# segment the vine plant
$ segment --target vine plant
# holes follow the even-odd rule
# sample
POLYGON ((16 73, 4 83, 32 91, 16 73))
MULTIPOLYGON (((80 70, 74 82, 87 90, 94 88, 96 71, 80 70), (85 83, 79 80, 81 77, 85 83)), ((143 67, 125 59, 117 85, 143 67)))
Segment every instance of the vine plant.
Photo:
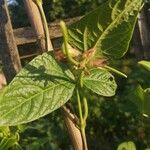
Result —
POLYGON ((88 98, 84 91, 86 89, 90 90, 99 95, 109 97, 115 94, 117 87, 114 77, 110 72, 114 72, 125 77, 126 75, 111 67, 109 63, 112 59, 120 59, 127 52, 137 17, 137 15, 143 4, 143 0, 108 0, 95 10, 91 12, 75 23, 67 27, 63 21, 61 21, 60 25, 63 35, 63 44, 62 49, 64 57, 67 61, 65 64, 56 60, 54 55, 49 46, 49 35, 45 17, 43 13, 42 4, 42 0, 34 0, 40 10, 45 28, 47 47, 48 52, 42 54, 35 58, 21 70, 7 87, 2 91, 0 98, 0 126, 13 126, 30 122, 46 115, 61 107, 74 96, 76 97, 79 111, 79 121, 77 125, 80 129, 82 134, 83 142, 86 143, 86 137, 85 132, 86 122, 88 115, 88 98))
MULTIPOLYGON (((136 108, 137 114, 140 114, 140 116, 144 122, 145 119, 149 120, 150 118, 150 108, 149 110, 150 106, 150 89, 149 87, 145 89, 143 89, 139 84, 134 90, 131 97, 131 100, 134 104, 136 108)), ((124 142, 119 145, 117 149, 118 150, 135 150, 137 149, 135 144, 131 141, 127 141, 129 142, 124 142)), ((150 72, 150 61, 141 61, 137 63, 140 65, 148 71, 150 72)), ((150 148, 146 148, 145 150, 150 150, 150 148)))

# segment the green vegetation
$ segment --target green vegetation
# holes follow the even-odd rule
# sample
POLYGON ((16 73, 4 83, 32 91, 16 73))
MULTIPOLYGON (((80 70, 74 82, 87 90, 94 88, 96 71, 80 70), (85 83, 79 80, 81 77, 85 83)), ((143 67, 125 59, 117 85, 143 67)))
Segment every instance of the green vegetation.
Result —
MULTIPOLYGON (((143 1, 137 0, 132 1, 126 0, 126 5, 121 1, 118 2, 114 1, 111 4, 111 8, 107 6, 111 3, 108 1, 71 26, 67 29, 63 23, 61 25, 64 37, 63 51, 68 60, 68 65, 63 65, 57 62, 51 52, 45 53, 37 57, 32 61, 21 71, 4 91, 3 96, 0 100, 0 125, 15 125, 29 122, 38 119, 37 121, 16 127, 12 128, 8 135, 4 135, 4 129, 0 137, 4 142, 4 137, 10 138, 15 137, 14 145, 13 149, 19 149, 18 144, 18 139, 16 135, 18 132, 20 136, 19 144, 23 149, 44 150, 50 149, 54 150, 61 149, 71 149, 71 145, 63 122, 63 118, 58 110, 46 116, 45 115, 53 111, 61 106, 73 96, 71 99, 75 111, 79 117, 77 102, 77 96, 79 96, 81 103, 85 106, 82 100, 86 97, 88 102, 89 109, 86 130, 88 145, 89 149, 99 150, 100 149, 104 150, 119 149, 125 148, 129 150, 129 147, 135 150, 135 146, 140 150, 143 150, 150 146, 149 105, 149 87, 150 83, 149 78, 149 62, 140 62, 146 69, 143 68, 137 64, 133 56, 127 55, 122 61, 115 58, 121 58, 127 51, 132 34, 136 18, 142 2, 143 1), (112 69, 108 69, 107 65, 116 68, 127 74, 128 78, 123 78, 112 69), (72 57, 69 51, 73 51, 73 47, 78 50, 80 57, 72 57), (136 145, 131 142, 124 143, 118 147, 118 145, 125 141, 134 141, 136 145), (108 61, 104 65, 101 60, 108 61), (64 96, 57 94, 63 92, 64 96), (13 100, 10 105, 10 99, 13 100), (19 116, 15 119, 13 116, 19 116), (76 96, 73 91, 77 92, 76 96), (45 118, 37 119, 44 116, 45 118), (118 86, 117 91, 115 86, 118 86), (44 101, 41 106, 41 101, 44 101), (105 15, 107 11, 107 16, 105 15), (81 93, 77 91, 82 91, 81 93)), ((87 116, 81 108, 80 122, 79 127, 82 128, 87 116)), ((92 1, 68 1, 77 4, 82 8, 92 1)), ((54 17, 68 17, 59 15, 60 9, 54 13, 54 17)), ((91 10, 98 1, 90 6, 91 10)), ((58 4, 62 4, 62 1, 54 1, 58 4)), ((66 13, 69 17, 69 12, 66 13)), ((9 146, 12 146, 11 141, 9 146)))
MULTIPOLYGON (((58 19, 62 19, 69 18, 77 16, 84 15, 95 8, 103 2, 107 0, 45 0, 44 2, 43 0, 43 5, 48 22, 54 21, 54 20, 58 19)), ((11 17, 14 28, 20 27, 27 26, 29 25, 29 21, 24 7, 23 0, 14 0, 17 2, 12 4, 9 7, 11 13, 11 17)))

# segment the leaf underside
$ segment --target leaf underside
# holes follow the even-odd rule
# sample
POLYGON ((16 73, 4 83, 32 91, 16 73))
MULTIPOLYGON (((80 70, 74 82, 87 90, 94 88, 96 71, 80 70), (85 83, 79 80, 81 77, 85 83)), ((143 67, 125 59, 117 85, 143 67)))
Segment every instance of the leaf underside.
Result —
POLYGON ((48 53, 44 53, 44 54, 37 57, 33 60, 23 69, 21 71, 14 79, 10 84, 5 90, 2 97, 0 99, 0 125, 2 126, 6 125, 9 126, 16 125, 29 122, 37 119, 51 112, 60 107, 69 100, 73 93, 75 86, 70 78, 70 77, 74 77, 73 76, 66 68, 62 69, 60 67, 56 62, 54 58, 51 56, 49 52, 48 53))
POLYGON ((83 86, 84 84, 87 88, 96 93, 103 96, 107 96, 109 97, 114 95, 117 87, 116 83, 114 79, 113 75, 106 70, 98 68, 94 68, 89 71, 89 75, 84 75, 82 80, 83 82, 83 86))
POLYGON ((105 3, 103 3, 100 7, 93 11, 88 14, 80 20, 73 24, 69 27, 69 43, 72 47, 77 49, 83 52, 92 48, 95 50, 95 57, 101 57, 106 56, 104 57, 118 58, 122 57, 127 51, 129 46, 129 43, 131 39, 133 31, 137 17, 137 15, 143 3, 143 0, 109 0, 105 3))

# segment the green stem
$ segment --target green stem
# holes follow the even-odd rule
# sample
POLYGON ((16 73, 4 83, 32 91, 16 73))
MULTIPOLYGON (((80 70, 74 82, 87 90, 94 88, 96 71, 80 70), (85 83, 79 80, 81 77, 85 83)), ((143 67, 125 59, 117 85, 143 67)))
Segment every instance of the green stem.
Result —
POLYGON ((103 67, 117 74, 126 78, 128 78, 126 77, 128 76, 123 73, 109 66, 106 65, 103 67))
POLYGON ((42 5, 42 0, 34 0, 40 12, 43 24, 43 26, 45 34, 46 42, 46 47, 47 51, 53 51, 53 47, 50 39, 49 31, 47 22, 44 11, 42 5))
POLYGON ((72 64, 76 66, 79 66, 79 62, 78 62, 72 58, 71 54, 69 53, 68 44, 68 33, 67 28, 65 22, 61 21, 60 24, 63 35, 64 41, 64 48, 65 54, 67 57, 68 61, 72 64))
POLYGON ((79 112, 80 120, 80 128, 82 137, 84 150, 88 150, 86 136, 85 131, 86 123, 86 119, 88 114, 88 110, 86 98, 83 98, 85 110, 84 117, 83 116, 82 108, 81 103, 80 95, 78 89, 76 89, 77 99, 79 112))
POLYGON ((84 149, 87 150, 88 149, 87 144, 86 135, 85 130, 86 126, 86 122, 88 115, 88 106, 86 97, 83 97, 84 113, 83 122, 83 127, 81 129, 82 136, 84 144, 84 149))
POLYGON ((17 142, 16 146, 18 150, 23 150, 23 149, 17 142))
POLYGON ((86 120, 88 116, 88 105, 86 97, 83 97, 84 110, 84 115, 83 119, 86 124, 86 120))
POLYGON ((86 137, 85 130, 85 128, 81 128, 81 132, 83 141, 83 144, 84 150, 88 150, 86 137))
MULTIPOLYGON (((83 96, 83 100, 84 110, 84 115, 83 119, 86 125, 86 120, 88 116, 88 105, 87 100, 85 96, 83 96)), ((81 90, 83 87, 83 83, 82 78, 84 74, 84 71, 82 71, 80 75, 80 80, 79 78, 81 90)), ((83 95, 85 95, 84 93, 83 95)))
POLYGON ((83 124, 83 117, 82 110, 81 101, 78 89, 76 89, 77 100, 78 104, 79 114, 80 120, 80 124, 83 124))

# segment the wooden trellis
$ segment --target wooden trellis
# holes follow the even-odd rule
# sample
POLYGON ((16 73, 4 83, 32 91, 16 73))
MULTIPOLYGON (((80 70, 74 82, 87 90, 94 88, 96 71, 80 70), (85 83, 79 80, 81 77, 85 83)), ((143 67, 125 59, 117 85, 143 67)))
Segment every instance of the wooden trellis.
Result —
MULTIPOLYGON (((33 21, 34 16, 28 15, 31 17, 29 17, 31 21, 32 27, 26 27, 15 29, 13 29, 15 44, 18 48, 18 50, 20 54, 20 59, 31 58, 39 54, 38 51, 43 49, 42 46, 44 42, 44 40, 41 40, 41 44, 37 44, 39 43, 37 36, 38 37, 42 36, 43 32, 42 27, 39 25, 42 23, 38 22, 38 29, 37 27, 34 19, 33 21), (32 46, 32 50, 28 50, 30 46, 31 44, 32 46), (22 48, 24 47, 28 47, 28 49, 22 48), (33 30, 33 26, 35 30, 33 30)), ((150 59, 150 13, 149 9, 150 7, 147 3, 139 15, 139 19, 136 26, 133 38, 133 41, 131 46, 134 51, 135 55, 138 60, 143 59, 150 59)), ((49 26, 49 30, 51 37, 53 45, 55 49, 56 50, 60 49, 61 43, 61 36, 62 36, 59 25, 59 21, 55 21, 57 22, 50 23, 49 26)), ((68 19, 65 20, 68 25, 80 19, 82 17, 78 17, 74 18, 68 19)), ((35 9, 30 9, 30 13, 29 11, 28 14, 36 14, 37 19, 36 20, 40 20, 35 9), (32 13, 32 11, 35 11, 35 13, 32 13)), ((5 31, 2 29, 3 27, 1 19, 0 19, 1 31, 5 31)), ((0 44, 0 48, 1 47, 4 45, 0 44)), ((30 7, 32 6, 27 6, 30 7)))

